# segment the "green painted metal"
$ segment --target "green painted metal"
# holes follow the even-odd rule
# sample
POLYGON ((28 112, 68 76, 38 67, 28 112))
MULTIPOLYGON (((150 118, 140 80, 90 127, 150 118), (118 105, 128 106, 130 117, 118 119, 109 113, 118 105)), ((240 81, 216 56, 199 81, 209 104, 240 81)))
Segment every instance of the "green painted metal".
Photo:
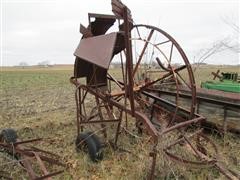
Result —
POLYGON ((231 92, 240 93, 240 83, 236 82, 237 81, 228 80, 224 80, 222 81, 217 81, 219 82, 213 81, 209 81, 201 83, 201 87, 203 88, 210 89, 220 90, 228 92, 231 92))
POLYGON ((240 80, 238 74, 239 73, 233 72, 221 73, 222 76, 219 75, 219 71, 220 72, 218 69, 217 73, 212 73, 214 76, 214 80, 217 76, 218 77, 220 81, 208 81, 201 83, 201 86, 202 88, 211 89, 219 90, 229 92, 240 93, 240 80))

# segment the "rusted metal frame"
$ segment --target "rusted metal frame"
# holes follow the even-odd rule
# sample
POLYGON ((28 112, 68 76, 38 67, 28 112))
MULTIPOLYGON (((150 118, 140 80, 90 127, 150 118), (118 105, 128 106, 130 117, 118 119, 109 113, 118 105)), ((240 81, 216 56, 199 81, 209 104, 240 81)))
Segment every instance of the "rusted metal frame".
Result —
MULTIPOLYGON (((176 105, 175 104, 164 99, 160 97, 148 92, 149 91, 141 91, 141 93, 153 99, 157 99, 156 100, 164 103, 174 108, 176 108, 176 105)), ((182 107, 179 107, 180 110, 186 113, 190 114, 190 111, 182 107)), ((193 115, 196 117, 200 117, 202 116, 196 113, 193 115)))
POLYGON ((78 103, 77 110, 77 116, 78 114, 77 118, 80 120, 76 123, 78 124, 78 128, 77 130, 79 135, 81 129, 82 132, 83 130, 83 126, 81 126, 81 122, 83 122, 85 118, 86 121, 87 119, 88 121, 86 112, 85 108, 85 104, 84 102, 87 95, 88 91, 85 91, 85 93, 83 89, 81 93, 81 89, 77 90, 76 88, 76 95, 78 95, 79 99, 76 99, 76 103, 78 103), (82 98, 82 94, 83 92, 83 96, 82 98), (83 113, 84 111, 84 115, 82 115, 83 113))
MULTIPOLYGON (((166 112, 168 115, 172 117, 173 115, 172 111, 170 111, 160 106, 155 103, 156 104, 151 104, 148 102, 143 100, 143 99, 139 99, 137 100, 141 101, 149 106, 153 106, 153 107, 158 109, 158 110, 166 112)), ((176 120, 181 121, 179 122, 186 121, 186 119, 180 116, 176 115, 176 120)), ((185 111, 185 112, 190 113, 189 111, 185 111)), ((182 109, 180 108, 180 110, 184 110, 182 109)))
POLYGON ((236 180, 240 179, 240 174, 239 174, 235 172, 230 169, 228 169, 218 162, 217 163, 216 161, 215 166, 227 179, 232 180, 236 180))
POLYGON ((114 111, 113 113, 113 109, 111 109, 109 104, 108 103, 103 101, 104 102, 104 106, 107 112, 108 116, 112 119, 117 119, 115 116, 114 111))
MULTIPOLYGON (((39 154, 39 156, 41 159, 42 160, 47 162, 51 164, 55 164, 60 166, 64 166, 65 165, 59 162, 59 161, 52 158, 50 158, 46 156, 39 154)), ((21 152, 23 154, 27 155, 25 156, 33 157, 34 156, 33 153, 26 151, 18 151, 21 152)))
MULTIPOLYGON (((177 106, 177 105, 166 100, 160 97, 146 91, 142 91, 140 92, 150 98, 154 99, 154 100, 162 102, 171 106, 174 108, 178 107, 177 106)), ((179 107, 180 109, 187 113, 188 113, 190 112, 182 107, 179 107)))
POLYGON ((55 176, 59 174, 65 172, 63 170, 61 171, 59 171, 47 174, 47 175, 35 178, 33 179, 36 180, 42 180, 50 177, 55 176))
POLYGON ((114 15, 102 14, 92 13, 88 13, 88 17, 91 18, 96 18, 111 19, 119 19, 114 15))
POLYGON ((112 98, 114 99, 114 100, 119 102, 124 96, 125 95, 120 95, 112 98))
MULTIPOLYGON (((46 168, 43 162, 40 158, 38 154, 39 153, 33 152, 35 156, 35 158, 36 158, 39 165, 42 171, 44 176, 48 175, 49 173, 46 168)), ((50 180, 50 178, 47 179, 50 180)))
MULTIPOLYGON (((189 120, 188 120, 184 122, 179 123, 166 129, 162 132, 159 134, 162 135, 176 129, 192 124, 203 121, 204 119, 205 121, 205 118, 199 115, 197 115, 197 117, 193 119, 189 120)), ((161 98, 147 92, 143 91, 142 93, 147 96, 159 101, 161 101, 172 106, 176 108, 176 105, 165 100, 161 98)), ((186 112, 190 113, 190 112, 183 108, 180 109, 186 112)), ((196 117, 196 114, 195 115, 196 117)))
POLYGON ((181 134, 186 142, 188 143, 191 148, 198 157, 199 158, 201 158, 201 156, 198 150, 196 150, 196 149, 189 140, 188 137, 185 136, 180 129, 178 129, 181 133, 181 134))
POLYGON ((143 57, 145 51, 149 43, 148 43, 150 40, 153 34, 154 30, 151 30, 147 38, 147 41, 146 41, 142 50, 139 57, 137 62, 134 68, 133 74, 132 78, 133 76, 133 79, 137 71, 139 64, 140 64, 143 57))
MULTIPOLYGON (((164 108, 156 104, 154 104, 154 107, 160 110, 165 112, 166 113, 167 113, 172 119, 173 115, 172 111, 171 111, 166 108, 164 108)), ((186 118, 181 117, 180 115, 176 115, 175 120, 180 121, 178 122, 182 122, 186 121, 186 118)))
MULTIPOLYGON (((184 139, 182 136, 181 138, 174 142, 170 144, 166 147, 163 149, 167 149, 165 150, 169 149, 177 144, 178 144, 184 141, 184 139)), ((190 135, 189 134, 187 138, 191 139, 192 138, 196 135, 200 134, 201 132, 202 134, 203 129, 201 129, 196 131, 190 135)))
MULTIPOLYGON (((98 122, 102 122, 100 121, 104 122, 104 118, 102 112, 101 107, 99 107, 100 103, 99 99, 97 95, 95 95, 95 98, 98 109, 100 119, 102 119, 98 122)), ((100 124, 102 129, 103 129, 102 132, 105 138, 107 138, 106 125, 104 124, 100 124)))
POLYGON ((216 73, 214 72, 212 72, 213 77, 214 75, 213 80, 215 80, 217 76, 220 80, 222 78, 219 74, 220 70, 218 69, 216 73))
MULTIPOLYGON (((234 103, 227 101, 217 100, 201 96, 197 95, 196 98, 198 100, 203 101, 214 104, 219 105, 225 106, 229 109, 235 111, 236 111, 240 109, 240 104, 234 103)), ((145 89, 148 91, 157 92, 164 94, 171 95, 175 95, 175 92, 163 90, 150 88, 145 89)), ((188 94, 180 92, 179 93, 180 97, 187 98, 192 98, 192 96, 188 94)))
POLYGON ((82 114, 82 110, 81 105, 79 102, 81 101, 81 89, 76 88, 75 93, 76 110, 77 120, 77 134, 80 134, 80 129, 81 129, 82 132, 82 128, 80 128, 80 124, 81 120, 82 122, 82 117, 80 115, 82 114))
POLYGON ((85 119, 86 120, 81 122, 83 123, 88 123, 89 122, 96 117, 99 116, 99 113, 92 115, 89 117, 88 118, 84 117, 85 119))
POLYGON ((126 64, 128 72, 128 86, 126 90, 127 91, 128 91, 129 98, 131 109, 131 115, 134 116, 135 112, 134 102, 133 87, 134 84, 133 79, 133 74, 132 69, 133 71, 132 53, 131 37, 130 29, 129 25, 128 14, 128 8, 125 6, 123 9, 124 28, 124 35, 126 51, 126 64))
POLYGON ((235 172, 230 169, 225 168, 224 166, 220 164, 218 155, 219 156, 216 145, 206 136, 202 134, 200 134, 202 137, 210 143, 211 143, 215 151, 217 156, 213 159, 209 159, 201 162, 201 164, 198 162, 191 161, 180 158, 167 151, 166 147, 164 150, 164 151, 169 157, 180 162, 186 163, 190 164, 195 165, 199 164, 200 166, 203 162, 204 163, 207 165, 211 165, 215 167, 227 178, 231 180, 235 179, 239 179, 240 177, 240 175, 239 174, 235 172))
MULTIPOLYGON (((219 153, 216 145, 210 138, 203 134, 199 134, 198 137, 202 137, 204 139, 209 143, 211 144, 214 149, 214 150, 216 154, 216 155, 215 159, 219 159, 219 153)), ((199 138, 198 141, 200 140, 199 138)))
POLYGON ((176 129, 180 129, 180 128, 188 126, 188 125, 197 123, 202 121, 206 119, 203 117, 198 117, 184 122, 179 123, 170 127, 166 129, 160 133, 162 135, 167 133, 176 129))
POLYGON ((156 48, 164 57, 169 63, 170 65, 170 63, 167 57, 163 51, 157 46, 156 47, 154 43, 153 45, 153 43, 149 41, 136 38, 131 38, 131 40, 137 40, 147 42, 149 44, 150 44, 156 48))
MULTIPOLYGON (((55 156, 56 158, 60 158, 60 156, 55 154, 48 151, 43 150, 35 147, 33 146, 29 147, 33 150, 31 151, 38 152, 39 152, 51 155, 51 156, 55 156)), ((27 150, 29 149, 24 149, 27 150)), ((29 150, 30 152, 30 149, 29 150)))
POLYGON ((154 180, 155 179, 154 174, 156 166, 157 152, 157 142, 155 142, 154 146, 153 144, 153 148, 152 152, 149 153, 150 157, 152 157, 152 162, 149 176, 148 177, 149 180, 154 180))
MULTIPOLYGON (((80 123, 83 124, 88 124, 101 123, 106 123, 115 122, 119 122, 119 120, 117 119, 109 119, 105 120, 97 120, 85 122, 80 123)), ((105 128, 104 126, 103 128, 105 128)))
POLYGON ((32 166, 30 162, 26 157, 28 157, 28 156, 22 153, 21 155, 23 158, 23 160, 21 161, 30 178, 30 179, 34 179, 38 177, 37 176, 32 168, 32 166))
MULTIPOLYGON (((181 162, 188 164, 197 165, 209 165, 214 166, 217 161, 219 155, 218 152, 216 145, 206 136, 201 133, 202 132, 197 131, 197 133, 192 134, 186 138, 192 138, 196 135, 198 136, 196 137, 201 137, 209 143, 211 144, 214 149, 215 153, 216 153, 216 157, 212 158, 214 159, 205 158, 201 155, 203 155, 200 151, 198 155, 199 155, 202 161, 200 162, 196 161, 192 161, 181 158, 180 157, 173 154, 168 151, 169 149, 184 140, 184 137, 171 144, 162 150, 169 156, 169 157, 181 162)), ((201 145, 200 143, 199 145, 201 145)), ((198 151, 197 149, 196 151, 198 151)), ((195 154, 195 151, 194 152, 195 154)))
POLYGON ((168 71, 169 73, 170 69, 166 68, 162 63, 158 57, 156 57, 156 60, 158 64, 161 68, 165 70, 165 71, 163 72, 168 71))
POLYGON ((131 11, 119 0, 113 0, 111 1, 112 9, 113 13, 119 18, 123 18, 124 20, 124 12, 125 10, 123 9, 126 9, 126 15, 129 22, 133 22, 131 15, 131 11))
MULTIPOLYGON (((127 82, 127 67, 125 67, 126 68, 124 73, 124 67, 123 61, 122 52, 121 50, 120 55, 121 65, 122 75, 123 81, 122 85, 123 83, 125 90, 124 96, 125 98, 124 104, 126 108, 127 105, 127 92, 126 88, 127 82)), ((128 127, 128 121, 127 114, 125 111, 125 125, 127 129, 128 127)), ((118 20, 118 24, 120 27, 120 20, 118 20)), ((120 98, 119 102, 121 100, 120 98)), ((126 57, 126 52, 125 55, 126 57)), ((126 61, 125 64, 127 63, 126 61)))
POLYGON ((177 93, 176 91, 175 101, 176 107, 172 118, 170 122, 169 120, 168 126, 167 124, 168 127, 174 122, 177 115, 177 114, 179 107, 179 103, 178 105, 179 101, 178 103, 179 95, 179 86, 178 81, 176 77, 176 73, 175 73, 173 68, 170 66, 170 68, 172 72, 174 80, 176 84, 175 83, 176 87, 176 89, 177 93))
POLYGON ((25 152, 22 145, 20 144, 16 146, 12 146, 12 144, 0 144, 3 147, 13 154, 19 153, 21 155, 22 159, 21 161, 31 180, 32 179, 33 179, 37 177, 37 175, 35 173, 29 160, 27 157, 30 157, 24 153, 27 153, 28 151, 25 152))
POLYGON ((91 31, 81 24, 80 25, 80 32, 83 36, 84 38, 93 37, 93 35, 91 31))
POLYGON ((92 116, 87 119, 87 117, 81 114, 79 114, 79 117, 83 118, 82 119, 81 123, 82 122, 88 121, 88 120, 93 118, 94 117, 96 116, 94 116, 92 117, 92 116))
MULTIPOLYGON (((84 114, 85 117, 87 117, 86 109, 85 104, 85 99, 87 95, 88 91, 86 91, 84 95, 84 98, 82 98, 82 101, 80 105, 82 106, 82 110, 84 114)), ((82 90, 82 93, 84 93, 84 90, 82 90)))
MULTIPOLYGON (((126 108, 127 107, 128 93, 127 87, 128 85, 128 73, 127 58, 126 51, 125 49, 123 50, 125 57, 126 61, 125 62, 125 78, 123 79, 124 81, 125 87, 124 91, 126 92, 124 94, 125 96, 124 104, 126 108)), ((128 127, 128 119, 126 111, 125 113, 125 124, 127 130, 128 127)), ((123 69, 123 66, 122 67, 123 69)), ((123 70, 124 72, 124 69, 123 70)))
MULTIPOLYGON (((124 95, 125 93, 125 91, 119 91, 117 92, 113 92, 110 94, 108 95, 112 97, 124 95)), ((141 90, 140 89, 143 85, 140 84, 139 86, 134 86, 133 88, 133 92, 137 92, 141 90)))
POLYGON ((158 31, 168 38, 168 39, 172 41, 172 42, 175 46, 175 47, 179 52, 182 57, 183 61, 184 60, 189 76, 189 80, 192 87, 191 90, 192 98, 191 111, 189 119, 190 119, 194 116, 196 100, 196 87, 195 80, 193 76, 193 72, 191 68, 191 66, 186 55, 181 47, 176 41, 176 40, 169 35, 169 34, 162 30, 158 28, 151 26, 139 24, 140 25, 135 25, 132 27, 136 27, 136 26, 140 27, 144 27, 156 30, 157 31, 158 31))
MULTIPOLYGON (((125 80, 125 76, 126 76, 128 75, 125 75, 124 68, 123 59, 122 55, 122 51, 118 54, 120 54, 120 58, 121 66, 122 76, 123 82, 118 82, 124 86, 127 84, 125 80)), ((118 26, 120 26, 120 20, 118 20, 118 26)))
POLYGON ((160 43, 156 44, 153 45, 158 46, 172 41, 169 40, 167 40, 160 43))
MULTIPOLYGON (((178 108, 178 101, 179 97, 178 93, 179 91, 179 87, 175 72, 175 71, 172 67, 171 65, 169 68, 173 78, 175 82, 176 88, 177 93, 176 94, 175 98, 176 106, 174 113, 174 114, 171 121, 170 120, 168 126, 174 121, 177 114, 178 108)), ((156 46, 156 47, 159 51, 165 58, 168 62, 170 66, 171 61, 170 63, 170 61, 162 51, 161 49, 156 46)), ((168 38, 171 39, 175 40, 173 38, 172 39, 170 35, 168 38)), ((148 42, 150 43, 149 40, 148 42)), ((173 46, 173 41, 172 44, 173 46)), ((151 44, 153 45, 152 42, 151 44)))
MULTIPOLYGON (((123 105, 118 102, 114 101, 113 99, 109 99, 109 97, 101 93, 97 93, 94 89, 91 89, 91 88, 84 85, 79 85, 78 88, 80 88, 88 90, 91 94, 96 95, 101 99, 104 101, 108 102, 111 105, 116 107, 121 110, 127 112, 125 113, 131 114, 131 109, 129 109, 123 105)), ((154 127, 150 121, 145 115, 138 111, 135 111, 135 118, 136 118, 142 121, 146 126, 150 135, 155 139, 159 138, 158 137, 158 132, 155 127, 154 127)))
POLYGON ((180 78, 189 89, 191 90, 191 86, 187 83, 179 73, 180 72, 176 72, 176 75, 177 73, 178 77, 180 77, 180 78))
MULTIPOLYGON (((30 157, 34 157, 34 153, 33 152, 35 151, 26 151, 25 148, 20 145, 19 145, 15 147, 14 152, 15 153, 19 153, 25 156, 30 157)), ((39 156, 42 160, 52 164, 55 164, 60 166, 64 166, 65 165, 59 162, 59 161, 52 158, 50 158, 44 155, 40 154, 39 155, 39 156)), ((1 146, 5 148, 11 152, 13 150, 11 145, 7 144, 0 143, 0 147, 1 146)))
POLYGON ((124 30, 125 36, 124 36, 126 51, 126 63, 128 74, 128 86, 126 90, 127 92, 128 90, 128 97, 130 102, 131 110, 131 115, 134 116, 135 112, 134 104, 133 89, 133 74, 132 69, 133 71, 132 53, 132 49, 131 40, 130 42, 131 35, 129 26, 128 15, 127 7, 125 6, 123 9, 124 26, 124 30))
MULTIPOLYGON (((201 133, 202 134, 197 134, 197 145, 202 147, 204 148, 200 141, 200 138, 203 138, 206 142, 211 144, 213 148, 215 153, 216 153, 215 157, 211 157, 213 158, 211 159, 217 161, 219 159, 219 155, 218 150, 216 144, 213 143, 213 141, 203 134, 201 133)), ((194 153, 203 160, 207 160, 207 161, 211 160, 208 156, 207 158, 207 155, 202 153, 201 151, 195 150, 194 153)))
POLYGON ((175 161, 181 162, 182 163, 191 165, 199 167, 202 166, 214 166, 216 161, 217 160, 205 161, 195 161, 187 160, 177 156, 172 153, 171 153, 165 149, 163 149, 164 153, 170 158, 175 161))
POLYGON ((136 28, 137 33, 139 37, 139 39, 143 39, 142 38, 140 34, 139 30, 137 26, 135 26, 136 28))
POLYGON ((107 78, 108 82, 108 92, 111 92, 112 90, 112 85, 111 80, 107 78))
POLYGON ((77 106, 77 119, 78 135, 80 132, 80 128, 82 132, 83 131, 83 127, 81 126, 81 122, 88 121, 89 121, 93 118, 95 117, 95 116, 87 118, 86 110, 85 109, 85 105, 84 101, 88 92, 86 89, 85 94, 84 91, 84 89, 76 88, 75 93, 75 98, 77 106), (85 116, 81 114, 83 109, 85 116), (84 94, 83 96, 82 98, 82 96, 81 89, 84 94))
POLYGON ((112 76, 110 76, 112 75, 108 73, 108 76, 110 77, 107 77, 108 79, 116 83, 118 87, 122 89, 124 87, 124 83, 121 82, 116 79, 112 76))
POLYGON ((171 47, 169 60, 171 64, 172 55, 173 49, 173 45, 174 45, 172 41, 171 47))
MULTIPOLYGON (((142 87, 140 88, 142 89, 149 88, 147 87, 151 86, 156 83, 163 80, 168 77, 171 76, 172 76, 173 72, 171 72, 173 71, 169 72, 165 74, 161 77, 156 80, 149 83, 147 83, 142 87)), ((181 70, 187 67, 185 66, 187 65, 184 65, 174 70, 176 72, 181 70)))
POLYGON ((118 123, 115 136, 114 145, 116 147, 117 147, 117 143, 120 131, 120 129, 122 121, 122 111, 120 110, 119 122, 118 123))
POLYGON ((22 157, 22 161, 21 159, 22 164, 27 172, 31 180, 32 179, 33 179, 37 177, 35 173, 32 168, 31 164, 28 158, 27 158, 28 156, 21 152, 18 151, 20 151, 19 148, 23 146, 21 145, 13 146, 13 144, 0 143, 0 147, 1 146, 13 154, 19 153, 22 157))
MULTIPOLYGON (((182 116, 176 116, 176 119, 181 119, 184 121, 182 122, 177 124, 166 129, 160 133, 159 134, 160 136, 176 129, 180 129, 180 128, 188 126, 188 125, 203 121, 205 120, 205 118, 201 116, 199 116, 195 115, 198 116, 194 119, 186 121, 187 120, 180 117, 182 116)), ((174 116, 173 115, 170 111, 168 111, 165 109, 163 109, 159 106, 154 104, 153 106, 157 108, 159 108, 163 110, 168 113, 169 113, 170 116, 174 116)), ((190 113, 189 110, 188 113, 190 113)), ((183 110, 182 108, 181 110, 183 110)))
POLYGON ((103 106, 98 105, 100 106, 96 105, 98 106, 94 106, 91 111, 88 115, 82 116, 85 120, 81 122, 88 122, 95 118, 95 117, 99 116, 99 113, 95 113, 94 115, 93 111, 95 107, 99 108, 100 107, 101 108, 103 106))
POLYGON ((22 144, 30 143, 33 142, 40 141, 43 139, 41 138, 38 138, 34 139, 22 141, 19 141, 12 144, 15 146, 22 144))

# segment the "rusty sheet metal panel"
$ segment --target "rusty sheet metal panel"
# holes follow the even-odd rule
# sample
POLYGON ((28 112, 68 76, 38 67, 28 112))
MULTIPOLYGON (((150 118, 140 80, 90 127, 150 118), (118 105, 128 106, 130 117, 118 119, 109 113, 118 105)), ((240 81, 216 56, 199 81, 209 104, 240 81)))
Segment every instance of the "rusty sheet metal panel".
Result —
POLYGON ((82 39, 79 44, 74 54, 76 56, 89 62, 101 67, 105 69, 108 69, 110 63, 113 56, 113 52, 117 36, 117 33, 109 33, 111 34, 97 36, 89 38, 82 39))
POLYGON ((110 27, 115 23, 116 19, 116 17, 111 15, 96 14, 90 13, 89 14, 89 19, 91 18, 95 18, 95 21, 91 22, 89 22, 89 24, 88 28, 92 33, 95 37, 96 36, 105 34, 110 27))
POLYGON ((80 58, 76 57, 74 65, 74 77, 78 78, 83 77, 87 77, 89 73, 92 73, 90 72, 93 68, 93 64, 86 61, 80 58))

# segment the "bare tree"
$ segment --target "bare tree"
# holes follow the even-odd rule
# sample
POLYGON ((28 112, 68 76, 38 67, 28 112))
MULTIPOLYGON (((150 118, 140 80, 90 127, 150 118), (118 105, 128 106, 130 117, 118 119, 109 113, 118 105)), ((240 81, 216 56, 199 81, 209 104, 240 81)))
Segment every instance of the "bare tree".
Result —
POLYGON ((27 62, 23 61, 21 61, 18 66, 24 69, 25 67, 29 66, 27 62))
POLYGON ((223 22, 232 28, 233 32, 232 34, 220 40, 213 42, 209 47, 201 49, 196 53, 193 59, 194 64, 196 65, 193 70, 194 71, 202 64, 210 57, 216 54, 224 51, 229 50, 235 53, 240 53, 240 47, 238 39, 239 39, 239 26, 234 20, 229 18, 226 15, 223 19, 222 17, 223 22))
POLYGON ((224 44, 224 46, 233 52, 238 53, 240 53, 240 46, 239 39, 240 33, 239 24, 237 23, 238 21, 238 17, 236 21, 236 19, 233 18, 235 17, 224 16, 223 18, 222 16, 222 21, 227 25, 233 30, 232 38, 231 39, 232 41, 230 43, 226 44, 224 44))
POLYGON ((46 67, 50 65, 50 63, 47 59, 46 61, 42 61, 38 63, 38 66, 41 66, 46 67))

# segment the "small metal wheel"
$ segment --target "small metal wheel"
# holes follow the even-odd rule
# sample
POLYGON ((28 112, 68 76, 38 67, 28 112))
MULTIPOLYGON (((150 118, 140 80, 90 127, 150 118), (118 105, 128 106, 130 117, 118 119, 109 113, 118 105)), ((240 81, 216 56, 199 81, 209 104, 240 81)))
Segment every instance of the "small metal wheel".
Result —
POLYGON ((81 150, 89 154, 90 159, 94 162, 96 162, 102 160, 103 158, 102 146, 97 135, 96 135, 91 132, 88 132, 84 133, 80 133, 77 137, 75 143, 77 151, 81 150))

